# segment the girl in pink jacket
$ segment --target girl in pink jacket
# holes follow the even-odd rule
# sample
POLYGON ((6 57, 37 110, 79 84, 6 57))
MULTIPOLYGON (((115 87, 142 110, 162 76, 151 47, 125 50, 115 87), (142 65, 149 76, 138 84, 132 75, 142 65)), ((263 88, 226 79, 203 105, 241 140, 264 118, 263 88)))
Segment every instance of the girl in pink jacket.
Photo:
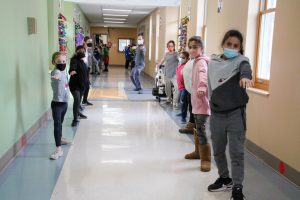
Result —
POLYGON ((194 114, 196 126, 196 130, 194 131, 195 147, 195 151, 185 156, 186 159, 201 159, 201 165, 200 170, 204 172, 210 171, 211 167, 211 149, 206 134, 206 123, 208 118, 210 114, 210 109, 208 97, 207 67, 208 61, 208 57, 203 54, 203 43, 200 36, 194 36, 190 38, 188 43, 190 56, 195 59, 194 61, 192 73, 192 85, 191 89, 192 109, 193 107, 192 113, 194 114))

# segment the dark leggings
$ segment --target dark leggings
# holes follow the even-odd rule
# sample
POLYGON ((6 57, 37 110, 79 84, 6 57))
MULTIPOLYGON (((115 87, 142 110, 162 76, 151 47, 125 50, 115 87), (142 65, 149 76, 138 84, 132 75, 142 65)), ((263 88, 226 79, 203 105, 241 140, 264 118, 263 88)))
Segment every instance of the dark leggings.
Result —
POLYGON ((68 105, 67 102, 56 102, 52 101, 51 104, 52 114, 54 122, 54 135, 56 146, 57 147, 61 146, 62 128, 62 124, 64 120, 64 117, 66 113, 68 105))
POLYGON ((88 96, 90 87, 91 86, 87 85, 85 90, 84 93, 83 98, 83 102, 86 103, 87 101, 88 96))
POLYGON ((130 60, 126 60, 125 64, 125 68, 128 69, 130 62, 130 60))
POLYGON ((72 94, 74 100, 73 107, 73 119, 75 122, 78 118, 80 106, 80 104, 82 96, 82 92, 79 90, 71 90, 71 94, 72 94))
POLYGON ((191 123, 195 123, 194 114, 193 116, 192 110, 191 95, 189 92, 187 96, 188 102, 188 104, 190 116, 189 122, 191 123))

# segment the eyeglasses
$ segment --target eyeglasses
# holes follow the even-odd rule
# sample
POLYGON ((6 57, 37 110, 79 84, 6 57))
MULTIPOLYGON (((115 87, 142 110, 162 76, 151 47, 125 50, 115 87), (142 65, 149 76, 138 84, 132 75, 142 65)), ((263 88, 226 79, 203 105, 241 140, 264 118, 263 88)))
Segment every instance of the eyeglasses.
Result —
POLYGON ((201 47, 197 45, 192 45, 194 46, 190 46, 187 48, 192 49, 197 49, 201 47))

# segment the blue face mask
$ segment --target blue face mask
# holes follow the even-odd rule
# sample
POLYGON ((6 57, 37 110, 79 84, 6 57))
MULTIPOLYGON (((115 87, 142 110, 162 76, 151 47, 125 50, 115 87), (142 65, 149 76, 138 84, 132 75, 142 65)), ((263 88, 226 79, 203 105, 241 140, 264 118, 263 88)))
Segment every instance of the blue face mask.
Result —
POLYGON ((225 57, 230 59, 231 58, 237 57, 240 53, 236 50, 227 48, 224 48, 224 53, 225 57))
POLYGON ((181 58, 179 58, 179 64, 185 64, 185 59, 181 58))

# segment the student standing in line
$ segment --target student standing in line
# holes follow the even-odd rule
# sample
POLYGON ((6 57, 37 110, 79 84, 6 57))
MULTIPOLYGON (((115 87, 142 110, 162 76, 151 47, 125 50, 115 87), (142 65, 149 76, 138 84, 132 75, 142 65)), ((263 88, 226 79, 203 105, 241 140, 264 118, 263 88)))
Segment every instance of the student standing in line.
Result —
POLYGON ((232 187, 232 195, 231 199, 236 200, 243 200, 244 196, 242 191, 243 187, 244 173, 244 147, 246 128, 246 105, 249 99, 245 89, 252 86, 252 73, 249 59, 243 55, 244 51, 243 46, 243 36, 238 30, 230 30, 225 34, 221 44, 224 53, 220 55, 213 55, 208 66, 209 93, 212 115, 211 113, 210 126, 212 137, 212 142, 214 153, 214 158, 217 165, 219 177, 214 183, 208 186, 208 191, 223 191, 232 187), (231 159, 231 171, 232 179, 230 178, 225 150, 228 142, 229 146, 229 152, 231 159))
POLYGON ((186 63, 188 62, 189 58, 189 53, 185 51, 180 54, 179 63, 179 65, 176 70, 176 76, 178 88, 180 99, 181 104, 182 102, 181 109, 181 113, 178 114, 178 116, 181 116, 181 121, 182 123, 186 123, 186 119, 188 107, 188 102, 187 95, 188 97, 188 92, 185 88, 183 74, 182 70, 184 69, 186 63))
POLYGON ((91 73, 92 75, 95 74, 100 75, 100 67, 99 62, 100 64, 100 48, 97 44, 94 49, 94 52, 93 53, 95 58, 97 62, 94 66, 93 64, 93 69, 91 73))
POLYGON ((87 35, 84 39, 84 44, 83 42, 84 47, 86 50, 84 60, 86 68, 87 74, 87 80, 84 93, 83 92, 83 97, 82 104, 85 104, 89 106, 94 105, 87 100, 91 84, 89 78, 89 74, 91 69, 96 68, 97 73, 99 73, 99 70, 97 65, 97 61, 94 56, 93 51, 93 40, 88 36, 87 35))
POLYGON ((131 46, 129 54, 130 54, 130 61, 131 59, 130 66, 131 71, 135 66, 135 62, 136 48, 137 48, 135 44, 131 44, 133 45, 131 46))
POLYGON ((105 69, 102 71, 107 72, 108 72, 109 60, 109 48, 107 44, 104 45, 103 54, 103 58, 105 69))
POLYGON ((138 95, 142 93, 142 87, 140 77, 140 75, 145 66, 145 55, 146 49, 144 45, 144 40, 142 35, 139 35, 138 38, 137 43, 138 41, 138 45, 136 49, 135 61, 135 65, 131 72, 130 78, 131 78, 133 85, 134 83, 135 89, 133 90, 138 91, 138 95))
POLYGON ((125 61, 126 59, 125 65, 125 69, 128 69, 130 61, 131 61, 130 50, 131 50, 131 46, 129 45, 125 47, 125 52, 124 50, 125 56, 125 61))
POLYGON ((50 155, 50 159, 55 160, 63 155, 63 151, 61 145, 70 143, 66 139, 62 137, 62 126, 64 119, 64 117, 67 111, 69 96, 69 89, 68 82, 65 70, 66 66, 66 57, 63 53, 59 52, 55 52, 52 56, 52 63, 55 67, 51 74, 51 85, 53 92, 53 98, 51 104, 52 114, 54 122, 54 137, 56 145, 56 149, 54 153, 50 155))
POLYGON ((204 46, 201 37, 197 36, 194 36, 189 39, 188 44, 190 56, 194 58, 194 62, 192 70, 191 100, 192 102, 192 112, 194 115, 196 126, 196 131, 194 132, 195 146, 195 151, 185 156, 186 159, 201 159, 200 171, 205 172, 210 171, 211 167, 211 148, 207 138, 206 129, 206 123, 208 118, 210 114, 210 109, 208 97, 207 67, 208 62, 209 58, 203 54, 204 46))
POLYGON ((194 60, 194 58, 191 58, 185 65, 185 66, 182 71, 184 79, 184 81, 185 89, 186 89, 188 93, 187 94, 188 107, 189 113, 189 120, 185 127, 179 129, 179 132, 183 134, 194 134, 195 122, 194 116, 192 112, 191 93, 192 72, 192 71, 194 60))
POLYGON ((69 72, 70 76, 69 84, 71 93, 73 97, 74 101, 73 106, 73 120, 71 125, 73 126, 77 126, 78 121, 78 117, 85 119, 87 118, 86 116, 79 112, 80 104, 85 88, 88 83, 87 72, 88 74, 87 68, 84 62, 85 54, 86 50, 85 50, 84 46, 81 45, 76 47, 76 51, 74 55, 71 59, 69 72))
POLYGON ((169 40, 167 44, 168 51, 164 56, 160 62, 159 61, 158 65, 162 65, 164 62, 165 82, 165 89, 167 97, 167 103, 172 103, 172 93, 173 95, 173 106, 176 107, 178 106, 178 99, 179 97, 177 88, 176 73, 176 69, 178 65, 178 59, 179 55, 175 50, 175 43, 173 40, 169 40), (172 92, 172 86, 174 86, 173 90, 172 92))

